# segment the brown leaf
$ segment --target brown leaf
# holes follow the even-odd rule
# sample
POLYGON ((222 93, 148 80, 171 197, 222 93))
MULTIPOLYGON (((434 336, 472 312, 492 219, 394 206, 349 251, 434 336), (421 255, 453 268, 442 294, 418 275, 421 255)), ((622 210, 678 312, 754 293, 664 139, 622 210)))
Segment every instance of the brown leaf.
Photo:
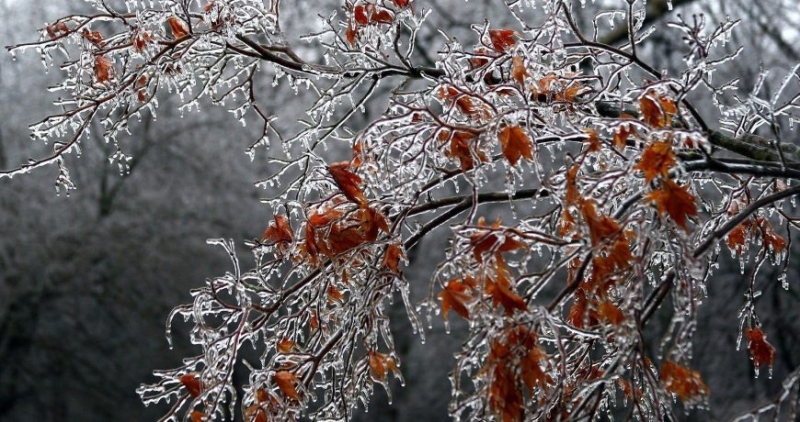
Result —
POLYGON ((630 136, 636 136, 637 132, 632 125, 625 125, 619 127, 617 131, 614 134, 613 142, 616 147, 620 150, 624 150, 627 144, 627 141, 630 136))
POLYGON ((94 70, 97 82, 102 83, 106 82, 110 80, 114 72, 113 63, 103 55, 96 55, 95 58, 94 70))
POLYGON ((639 162, 635 168, 643 171, 647 182, 652 181, 656 176, 661 175, 667 179, 669 169, 674 166, 676 162, 671 142, 665 141, 659 141, 652 144, 645 149, 639 162))
POLYGON ((134 50, 140 53, 145 50, 145 49, 150 42, 152 42, 152 38, 150 34, 146 31, 137 31, 133 36, 131 41, 133 45, 134 50))
POLYGON ((366 6, 362 5, 356 5, 353 11, 353 16, 357 24, 362 25, 369 25, 369 18, 367 15, 367 10, 366 6))
POLYGON ((685 402, 689 401, 701 396, 709 394, 709 390, 702 380, 700 372, 683 367, 672 361, 665 361, 662 366, 661 373, 661 379, 667 391, 673 393, 685 402))
POLYGON ((398 268, 399 262, 403 254, 402 250, 399 244, 391 244, 387 246, 386 250, 382 264, 383 267, 388 269, 395 273, 399 272, 398 268))
POLYGON ((448 283, 438 296, 441 302, 442 310, 444 319, 447 319, 448 314, 451 309, 455 311, 464 319, 469 319, 469 312, 466 304, 473 299, 470 291, 470 287, 466 284, 456 279, 452 279, 448 283))
POLYGON ((343 294, 340 290, 333 285, 329 285, 327 291, 328 303, 343 302, 345 298, 343 294))
POLYGON ((389 234, 389 227, 385 216, 379 211, 369 208, 363 208, 358 211, 361 217, 361 230, 366 241, 373 242, 378 239, 379 230, 389 234))
POLYGON ((200 379, 197 375, 193 373, 189 373, 184 375, 180 377, 180 381, 184 386, 187 390, 192 398, 196 398, 202 393, 203 389, 202 383, 200 379))
POLYGON ((378 23, 391 24, 394 20, 394 15, 389 9, 379 6, 375 6, 373 11, 370 17, 370 21, 374 23, 378 23))
POLYGON ((591 153, 592 152, 598 152, 602 149, 602 145, 597 133, 594 129, 588 128, 583 131, 587 136, 586 142, 588 146, 586 151, 591 153))
POLYGON ((513 59, 511 70, 512 76, 520 85, 524 87, 525 78, 529 76, 529 75, 524 63, 524 59, 522 56, 516 55, 513 59))
POLYGON ((89 31, 88 29, 84 28, 82 33, 82 37, 92 43, 96 44, 100 43, 103 39, 102 35, 100 32, 96 31, 89 31))
POLYGON ((357 38, 358 34, 357 29, 352 23, 353 22, 348 22, 347 27, 345 31, 345 35, 348 42, 351 46, 355 47, 356 45, 357 38))
MULTIPOLYGON (((470 143, 475 137, 472 133, 461 131, 454 131, 451 136, 451 131, 444 130, 439 133, 438 138, 441 142, 450 139, 450 148, 446 153, 449 157, 458 158, 462 171, 466 172, 475 167, 475 162, 470 143)), ((479 160, 486 162, 488 158, 482 151, 478 150, 476 153, 479 160)))
POLYGON ((188 28, 184 22, 180 19, 174 16, 170 16, 167 20, 167 22, 172 32, 174 39, 180 39, 186 37, 189 33, 188 28))
POLYGON ((284 353, 284 354, 289 353, 294 349, 295 343, 295 342, 287 338, 283 338, 276 344, 276 348, 279 352, 284 353))
POLYGON ((581 214, 589 229, 592 245, 594 246, 620 233, 619 224, 611 217, 598 214, 593 200, 585 200, 581 202, 581 214))
POLYGON ((202 412, 197 410, 191 412, 190 416, 191 422, 199 422, 203 421, 206 415, 202 412))
POLYGON ((445 88, 443 87, 438 90, 438 94, 441 99, 454 101, 455 106, 464 114, 472 116, 482 114, 487 117, 487 112, 482 107, 476 106, 470 96, 462 93, 451 87, 445 88))
POLYGON ((518 126, 507 126, 500 132, 500 141, 504 156, 513 167, 521 157, 529 161, 533 160, 531 142, 525 130, 518 126))
POLYGON ((609 301, 606 300, 600 303, 598 307, 598 313, 602 320, 607 321, 613 325, 617 326, 621 324, 625 319, 624 315, 619 309, 619 308, 609 301))
POLYGON ((728 233, 727 238, 727 244, 730 249, 738 255, 742 254, 747 247, 751 223, 749 220, 745 220, 728 233))
MULTIPOLYGON (((477 262, 483 262, 483 254, 490 251, 498 255, 504 252, 512 252, 523 248, 527 248, 526 244, 510 236, 504 236, 502 241, 497 234, 487 230, 478 230, 470 236, 470 243, 473 249, 473 253, 477 262)), ((501 229, 501 224, 499 219, 492 225, 492 229, 501 229)), ((486 227, 485 219, 482 216, 477 224, 481 227, 486 227)))
POLYGON ((298 381, 295 375, 289 371, 281 370, 276 373, 274 377, 275 382, 281 391, 287 398, 295 400, 300 401, 301 398, 296 389, 295 384, 298 381))
POLYGON ((488 32, 494 49, 501 53, 505 53, 507 48, 512 46, 517 42, 514 38, 516 31, 509 29, 490 29, 488 32))
POLYGON ((764 245, 770 249, 777 254, 782 252, 785 248, 787 244, 786 240, 781 236, 775 232, 768 220, 762 218, 760 220, 763 230, 764 245))
POLYGON ((760 328, 750 329, 745 330, 748 343, 748 349, 755 366, 758 368, 763 364, 771 367, 774 362, 776 353, 774 347, 766 340, 766 336, 760 328))
POLYGON ((265 231, 263 235, 263 240, 268 241, 278 246, 278 250, 286 251, 293 241, 293 232, 287 218, 281 215, 275 215, 274 220, 265 231))
POLYGON ((513 315, 514 310, 518 310, 523 311, 527 310, 527 306, 524 300, 512 290, 512 287, 507 270, 502 260, 498 259, 496 269, 496 280, 487 277, 486 284, 486 293, 491 296, 494 306, 502 305, 507 315, 513 315))
POLYGON ((644 121, 650 126, 656 128, 663 128, 671 123, 671 115, 677 114, 677 108, 674 102, 667 98, 661 96, 656 92, 650 89, 640 100, 640 108, 644 121))
POLYGON ((688 232, 688 228, 686 222, 688 216, 698 216, 694 195, 689 194, 688 185, 681 186, 669 179, 661 181, 661 189, 650 192, 647 196, 648 201, 653 202, 657 205, 658 211, 660 216, 666 212, 676 224, 688 232))
POLYGON ((339 162, 329 165, 328 170, 337 186, 348 199, 360 205, 366 205, 367 200, 360 186, 363 182, 361 178, 349 170, 350 166, 348 162, 339 162))

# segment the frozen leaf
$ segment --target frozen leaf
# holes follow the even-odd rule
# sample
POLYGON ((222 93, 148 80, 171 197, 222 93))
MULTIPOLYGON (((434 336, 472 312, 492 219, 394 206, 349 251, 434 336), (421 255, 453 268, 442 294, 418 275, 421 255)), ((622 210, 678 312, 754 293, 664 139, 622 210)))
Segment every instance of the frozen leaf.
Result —
POLYGON ((110 81, 112 76, 114 73, 113 63, 103 55, 95 56, 94 70, 96 78, 98 83, 104 83, 110 81))
POLYGON ((774 362, 776 353, 774 347, 766 340, 766 336, 760 328, 756 328, 752 329, 748 328, 746 334, 749 352, 755 366, 758 368, 764 365, 771 367, 774 362))
POLYGON ((655 142, 645 149, 639 162, 635 167, 643 172, 647 182, 651 181, 656 177, 660 175, 667 178, 669 169, 676 165, 675 157, 672 150, 672 144, 665 141, 663 142, 655 142))
POLYGON ((504 156, 513 167, 521 157, 530 162, 533 159, 531 143, 530 139, 524 129, 518 126, 506 126, 501 132, 499 137, 504 156))
POLYGON ((451 309, 455 311, 464 319, 469 319, 469 312, 466 304, 472 300, 471 289, 467 283, 455 279, 449 281, 445 287, 439 295, 444 319, 447 319, 448 314, 451 309))
POLYGON ((185 37, 189 35, 188 28, 184 22, 180 19, 174 16, 170 16, 167 20, 167 22, 173 35, 174 39, 180 39, 185 37))
POLYGON ((180 377, 180 381, 184 386, 187 390, 192 398, 196 398, 203 392, 203 388, 202 383, 199 377, 193 373, 189 373, 191 374, 186 374, 180 377))
POLYGON ((672 361, 665 361, 662 366, 661 373, 661 380, 664 386, 667 391, 674 394, 684 402, 690 402, 697 399, 701 396, 707 396, 709 393, 709 389, 702 380, 699 372, 683 367, 672 361))
POLYGON ((516 34, 516 31, 509 29, 489 29, 489 35, 492 45, 494 49, 501 53, 505 53, 508 47, 515 45, 516 41, 514 38, 516 34))
POLYGON ((662 128, 671 124, 671 116, 677 114, 677 108, 675 104, 672 100, 661 96, 656 92, 652 90, 640 98, 640 107, 644 121, 653 128, 662 128))
POLYGON ((513 59, 512 66, 512 76, 520 85, 524 87, 525 79, 528 75, 528 72, 525 66, 523 56, 515 55, 513 59))
POLYGON ((277 372, 274 376, 274 380, 280 390, 287 398, 299 401, 301 400, 301 398, 297 391, 295 386, 297 379, 295 375, 288 371, 282 370, 277 372))
POLYGON ((279 341, 276 346, 277 350, 282 353, 289 353, 294 349, 295 343, 295 342, 287 338, 284 338, 279 341))
POLYGON ((687 218, 698 215, 694 196, 688 190, 688 185, 681 186, 669 179, 664 179, 661 183, 660 189, 650 192, 647 196, 648 201, 653 202, 657 205, 659 215, 668 214, 676 224, 688 232, 688 228, 686 222, 687 218))
POLYGON ((397 244, 391 244, 387 246, 382 264, 383 267, 388 269, 395 273, 399 272, 398 268, 399 262, 403 254, 401 247, 397 244))
POLYGON ((329 165, 328 169, 337 186, 348 199, 360 205, 365 205, 367 201, 365 196, 360 186, 363 182, 359 176, 350 171, 350 166, 348 162, 340 162, 329 165))
POLYGON ((96 44, 100 43, 103 39, 102 35, 100 32, 96 31, 89 31, 88 29, 84 28, 82 35, 83 38, 92 43, 96 44))

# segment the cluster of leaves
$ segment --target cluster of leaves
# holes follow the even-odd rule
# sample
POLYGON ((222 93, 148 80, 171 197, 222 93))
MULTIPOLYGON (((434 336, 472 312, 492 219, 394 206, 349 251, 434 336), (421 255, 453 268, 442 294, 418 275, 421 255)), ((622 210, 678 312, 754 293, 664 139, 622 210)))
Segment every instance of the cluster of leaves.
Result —
MULTIPOLYGON (((725 21, 709 29, 702 20, 674 22, 671 30, 686 40, 685 68, 677 75, 661 74, 642 60, 636 48, 651 32, 639 32, 644 4, 637 1, 620 2, 629 27, 629 43, 619 48, 597 42, 598 18, 591 38, 578 27, 570 1, 546 0, 538 8, 509 1, 509 11, 518 18, 520 30, 492 28, 488 22, 474 27, 474 46, 447 37, 433 68, 415 65, 416 37, 429 13, 420 0, 350 1, 323 22, 325 29, 306 38, 320 47, 323 64, 303 60, 281 34, 279 1, 213 0, 160 2, 158 7, 128 1, 133 12, 119 13, 97 1, 98 15, 66 17, 45 28, 37 47, 49 61, 50 51, 74 43, 79 59, 67 63, 68 80, 60 87, 72 95, 60 103, 67 111, 33 126, 34 136, 45 138, 72 133, 51 156, 3 174, 12 175, 63 159, 63 154, 77 147, 88 123, 107 107, 105 136, 116 143, 116 133, 145 107, 155 108, 155 92, 167 88, 185 96, 187 109, 203 96, 229 107, 240 118, 250 111, 264 122, 262 137, 252 146, 269 145, 269 162, 280 169, 258 185, 280 189, 268 202, 275 216, 260 239, 249 242, 256 266, 243 271, 231 241, 216 241, 230 256, 234 270, 193 292, 193 303, 175 308, 171 316, 193 321, 191 340, 203 350, 176 369, 156 372, 159 382, 138 390, 146 404, 176 399, 165 420, 228 418, 242 388, 242 414, 251 421, 293 420, 304 414, 323 420, 348 419, 359 403, 366 404, 376 383, 389 390, 389 373, 403 381, 387 314, 392 297, 400 295, 414 331, 424 336, 423 318, 441 312, 446 321, 455 314, 468 322, 469 333, 452 372, 451 416, 466 420, 597 419, 626 407, 637 420, 673 418, 675 397, 689 407, 706 405, 710 391, 691 364, 695 319, 718 257, 721 239, 745 263, 754 244, 758 269, 766 258, 787 269, 790 230, 798 224, 782 200, 800 193, 797 150, 753 135, 761 127, 776 127, 781 117, 795 119, 798 95, 785 100, 792 75, 771 102, 759 99, 759 86, 747 102, 729 104, 732 83, 712 83, 711 75, 736 56, 719 56, 714 49, 727 41, 737 22, 725 21), (276 132, 257 102, 254 76, 267 72, 319 94, 300 132, 287 138, 276 132), (439 227, 449 224, 454 236, 433 274, 428 296, 414 304, 402 267, 406 252, 439 227), (346 122, 379 92, 378 86, 395 80, 386 111, 359 131, 347 130, 346 122), (687 98, 694 91, 715 97, 728 132, 710 127, 687 98), (653 357, 644 328, 659 310, 670 319, 653 357), (486 223, 479 207, 497 201, 510 206, 512 224, 486 223), (322 150, 337 142, 347 145, 351 160, 329 163, 322 150), (243 359, 248 369, 248 385, 234 385, 234 369, 243 359), (251 343, 259 354, 253 363, 239 352, 251 343), (93 29, 101 21, 117 32, 110 36, 93 29)), ((756 313, 755 270, 740 324, 755 366, 771 366, 776 357, 756 313)))

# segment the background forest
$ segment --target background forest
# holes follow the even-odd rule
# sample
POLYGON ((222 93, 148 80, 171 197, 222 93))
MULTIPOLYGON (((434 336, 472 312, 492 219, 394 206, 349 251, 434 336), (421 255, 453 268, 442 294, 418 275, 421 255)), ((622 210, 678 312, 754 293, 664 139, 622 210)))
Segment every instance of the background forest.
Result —
MULTIPOLYGON (((242 247, 241 256, 249 255, 242 241, 260 237, 272 215, 258 199, 270 193, 253 185, 272 171, 256 154, 253 160, 244 152, 261 129, 246 119, 244 125, 220 108, 202 104, 199 112, 180 112, 175 98, 163 97, 157 115, 133 124, 126 145, 132 160, 127 174, 107 158, 111 152, 96 127, 82 154, 68 158, 77 190, 55 194, 56 168, 47 168, 23 177, 0 180, 0 420, 30 421, 156 420, 163 409, 144 408, 135 392, 140 383, 151 380, 152 369, 178 366, 180 357, 190 355, 185 326, 174 326, 175 350, 170 350, 164 336, 166 316, 176 304, 189 302, 189 290, 228 270, 229 260, 222 250, 206 245, 206 238, 232 238, 242 247)), ((701 312, 693 366, 701 372, 710 389, 711 412, 695 409, 686 420, 725 420, 775 395, 785 374, 800 363, 800 287, 797 267, 788 271, 789 292, 782 292, 777 276, 767 277, 763 268, 759 314, 772 331, 778 358, 771 378, 766 373, 755 379, 747 351, 737 349, 737 315, 744 302, 741 292, 751 270, 728 258, 722 262, 701 312)), ((762 68, 783 75, 800 62, 800 6, 793 0, 672 0, 675 9, 685 16, 702 13, 711 23, 725 16, 742 19, 729 48, 744 46, 744 54, 721 79, 739 78, 742 89, 753 86, 762 68)), ((403 421, 445 420, 451 388, 447 376, 465 333, 457 322, 447 335, 439 317, 433 319, 424 344, 412 333, 405 318, 393 318, 397 350, 402 353, 406 387, 395 389, 391 407, 382 391, 358 420, 403 421)), ((46 74, 36 54, 12 56, 4 53, 0 57, 0 168, 13 167, 47 150, 48 146, 30 142, 27 125, 53 111, 52 98, 43 88, 59 80, 55 71, 46 74)), ((37 30, 60 16, 89 8, 82 1, 0 0, 0 44, 11 45, 37 39, 37 30)), ((417 0, 418 7, 433 8, 429 24, 468 43, 473 42, 469 24, 485 16, 496 27, 513 27, 513 21, 499 2, 488 0, 417 0)), ((312 98, 306 92, 265 80, 260 83, 272 98, 264 110, 281 118, 274 125, 289 132, 312 98)), ((405 274, 425 290, 434 264, 443 256, 447 234, 444 228, 412 252, 405 274)), ((289 34, 300 34, 317 28, 316 14, 336 10, 337 1, 294 0, 284 19, 289 34)), ((670 31, 658 31, 639 50, 656 67, 668 69, 679 64, 681 40, 669 38, 670 31)), ((417 54, 420 62, 430 61, 444 41, 438 32, 427 31, 417 54)), ((671 19, 664 0, 649 0, 648 7, 653 24, 663 26, 671 19)), ((384 110, 375 104, 349 123, 356 129, 384 110)), ((586 5, 584 17, 609 4, 619 6, 620 0, 597 0, 586 5)), ((314 47, 298 43, 299 53, 313 60, 314 47)), ((710 105, 710 99, 693 98, 694 103, 710 105)))

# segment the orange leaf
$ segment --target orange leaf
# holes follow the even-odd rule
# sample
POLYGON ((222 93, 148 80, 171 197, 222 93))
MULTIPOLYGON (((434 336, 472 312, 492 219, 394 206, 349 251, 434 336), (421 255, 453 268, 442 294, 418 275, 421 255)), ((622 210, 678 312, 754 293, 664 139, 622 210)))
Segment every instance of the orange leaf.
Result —
MULTIPOLYGON (((483 262, 483 253, 492 251, 496 254, 507 252, 512 252, 522 248, 527 248, 526 244, 506 235, 501 242, 499 235, 486 230, 478 230, 470 236, 470 243, 473 248, 473 253, 476 261, 483 262)), ((482 216, 477 224, 481 227, 485 227, 485 220, 482 216)), ((494 223, 492 228, 496 229, 500 228, 500 222, 499 220, 494 223)))
POLYGON ((661 128, 671 124, 671 115, 677 114, 677 108, 674 102, 668 98, 662 97, 655 91, 649 90, 640 100, 640 107, 644 121, 652 127, 661 128))
POLYGON ((263 236, 263 240, 268 241, 278 246, 279 251, 285 252, 291 244, 293 240, 293 232, 287 218, 281 215, 276 215, 273 221, 265 231, 263 236))
POLYGON ((619 233, 620 229, 619 225, 614 218, 603 215, 598 215, 593 200, 584 200, 581 204, 581 215, 589 228, 592 245, 596 245, 619 233))
POLYGON ((501 53, 505 53, 507 48, 515 45, 516 41, 513 37, 517 34, 514 30, 508 29, 489 29, 489 36, 491 40, 493 48, 501 53))
POLYGON ((620 126, 614 134, 613 142, 618 149, 623 151, 626 146, 628 138, 632 135, 637 135, 636 130, 630 125, 625 126, 620 126))
POLYGON ((96 78, 99 83, 103 83, 110 80, 114 72, 113 63, 108 59, 102 55, 95 56, 94 70, 96 78))
POLYGON ((580 194, 577 187, 577 173, 579 169, 580 165, 576 163, 567 172, 565 179, 566 184, 565 201, 567 206, 576 204, 581 198, 580 194))
POLYGON ((583 131, 587 136, 586 142, 588 145, 587 152, 599 152, 602 147, 599 137, 597 133, 594 129, 588 128, 583 131))
POLYGON ((180 377, 180 381, 184 386, 187 390, 192 398, 196 398, 202 393, 203 389, 202 383, 199 377, 196 374, 190 373, 184 375, 180 377))
POLYGON ((167 20, 169 26, 175 39, 180 39, 189 35, 188 28, 185 23, 180 19, 174 16, 170 16, 167 20))
POLYGON ((748 348, 752 359, 757 369, 763 364, 765 364, 771 367, 773 365, 775 358, 775 348, 766 340, 766 336, 760 328, 751 329, 747 328, 746 333, 748 344, 748 348))
POLYGON ((203 421, 206 415, 202 412, 196 410, 191 412, 190 416, 191 422, 199 422, 203 421))
POLYGON ((284 353, 290 353, 293 349, 295 345, 295 342, 288 339, 288 338, 284 338, 276 344, 276 348, 279 352, 284 353))
POLYGON ((669 215, 676 224, 688 232, 686 222, 687 216, 698 216, 695 199, 688 191, 688 186, 680 186, 668 178, 661 183, 661 189, 650 192, 646 198, 651 202, 655 202, 660 216, 665 212, 669 215))
MULTIPOLYGON (((461 169, 465 172, 475 167, 475 162, 472 150, 470 147, 470 141, 474 139, 474 135, 468 132, 462 131, 454 131, 451 136, 450 131, 441 131, 438 136, 439 140, 445 140, 450 139, 450 147, 446 154, 450 157, 457 158, 459 161, 461 169)), ((479 160, 486 162, 487 158, 483 151, 478 150, 476 154, 479 160)))
POLYGON ((738 255, 743 253, 748 243, 747 243, 750 231, 751 223, 749 220, 745 220, 728 233, 727 238, 727 246, 738 255))
POLYGON ((100 43, 103 39, 102 35, 100 32, 96 31, 90 31, 87 29, 85 27, 82 33, 83 38, 95 44, 96 44, 100 43))
POLYGON ((609 301, 604 301, 600 303, 598 309, 598 313, 602 319, 614 325, 619 325, 623 322, 625 318, 623 314, 614 304, 609 301))
POLYGON ((335 286, 331 285, 330 284, 327 290, 328 302, 328 303, 337 302, 343 302, 344 300, 344 296, 335 286))
POLYGON ((661 379, 664 384, 667 391, 677 395, 682 401, 688 401, 703 395, 708 395, 709 391, 707 386, 703 382, 699 372, 683 367, 672 361, 665 361, 662 366, 661 373, 661 379))
POLYGON ((524 63, 524 58, 521 56, 514 56, 511 69, 512 76, 518 83, 524 87, 524 82, 525 78, 529 75, 524 63))
POLYGON ((357 175, 349 171, 349 162, 340 162, 329 165, 328 169, 336 184, 348 199, 360 205, 365 205, 367 201, 365 196, 359 185, 362 185, 362 179, 357 175))
POLYGON ((524 129, 518 126, 507 126, 500 132, 500 141, 504 156, 513 167, 521 157, 529 161, 533 159, 532 154, 531 141, 524 129))
POLYGON ((348 42, 351 46, 356 46, 357 34, 358 36, 357 28, 350 22, 348 22, 347 27, 345 31, 345 35, 348 42))
POLYGON ((370 375, 375 379, 383 382, 386 378, 386 356, 380 353, 369 351, 368 356, 370 371, 370 375))
POLYGON ((667 141, 659 142, 655 142, 644 150, 640 161, 635 168, 643 171, 647 182, 652 181, 656 176, 661 175, 667 177, 669 169, 676 163, 672 148, 672 144, 667 141))
POLYGON ((487 277, 486 284, 486 293, 492 297, 493 305, 497 306, 502 304, 507 315, 513 315, 514 310, 518 310, 523 311, 527 310, 527 306, 524 300, 512 290, 512 286, 508 276, 507 270, 501 260, 498 260, 496 270, 496 281, 487 277))
POLYGON ((363 233, 366 241, 374 242, 377 238, 380 230, 386 233, 389 233, 389 228, 385 216, 379 211, 369 208, 360 209, 361 221, 361 230, 363 233))
POLYGON ((275 382, 283 394, 288 398, 295 400, 300 401, 300 396, 297 391, 295 385, 297 379, 295 375, 288 371, 283 370, 277 372, 274 377, 275 382))
POLYGON ((137 31, 133 36, 131 41, 133 45, 135 51, 140 53, 145 50, 147 44, 152 41, 152 37, 148 32, 144 31, 137 31))
POLYGON ((469 312, 466 304, 472 299, 472 295, 468 291, 470 286, 455 279, 448 281, 448 283, 438 296, 441 302, 442 310, 444 319, 446 320, 450 309, 455 310, 463 319, 469 319, 469 312))
POLYGON ((387 246, 386 250, 382 264, 383 267, 388 269, 395 273, 399 273, 398 267, 400 259, 403 255, 400 245, 396 244, 391 244, 387 246))

